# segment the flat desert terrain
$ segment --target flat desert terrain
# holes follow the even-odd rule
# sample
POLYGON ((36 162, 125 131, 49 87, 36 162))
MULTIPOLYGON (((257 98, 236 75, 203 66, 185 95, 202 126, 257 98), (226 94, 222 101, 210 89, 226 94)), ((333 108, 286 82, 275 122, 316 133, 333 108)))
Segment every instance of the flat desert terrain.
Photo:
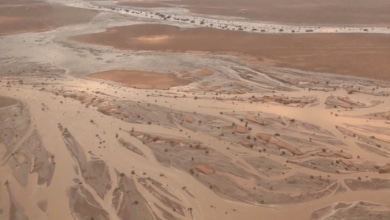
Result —
POLYGON ((194 13, 213 15, 220 15, 238 17, 242 17, 250 19, 273 22, 288 23, 311 24, 344 24, 349 25, 353 24, 358 25, 365 24, 390 26, 390 16, 388 12, 390 9, 390 2, 385 0, 358 1, 354 0, 337 0, 319 1, 297 0, 243 0, 239 1, 233 0, 179 0, 177 1, 163 0, 131 1, 121 0, 118 5, 151 8, 164 7, 182 7, 194 13))
POLYGON ((388 57, 390 57, 390 36, 373 34, 368 35, 360 34, 312 34, 302 35, 292 34, 264 35, 234 31, 218 30, 210 28, 199 28, 183 29, 176 26, 154 24, 146 25, 142 24, 110 28, 104 32, 77 36, 72 39, 84 42, 110 46, 121 49, 175 52, 199 52, 207 54, 230 54, 247 57, 250 61, 273 66, 295 68, 317 72, 323 72, 353 75, 363 77, 368 75, 372 78, 390 80, 390 65, 388 65, 388 57))
POLYGON ((387 1, 320 1, 298 0, 286 2, 265 0, 227 1, 148 1, 126 2, 63 0, 41 1, 0 1, 0 133, 0 219, 113 220, 120 219, 189 220, 252 219, 340 220, 345 219, 368 220, 390 219, 390 68, 388 62, 390 51, 390 32, 386 26, 389 22, 387 1))
POLYGON ((47 31, 62 26, 74 24, 88 21, 98 13, 94 12, 94 11, 64 6, 59 4, 52 4, 48 2, 24 0, 0 0, 0 35, 13 34, 36 31, 47 31))

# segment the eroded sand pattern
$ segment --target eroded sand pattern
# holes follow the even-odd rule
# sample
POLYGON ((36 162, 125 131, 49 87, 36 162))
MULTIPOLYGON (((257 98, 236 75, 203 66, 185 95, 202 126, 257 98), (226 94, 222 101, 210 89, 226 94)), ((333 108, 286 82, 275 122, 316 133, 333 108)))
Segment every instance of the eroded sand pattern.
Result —
MULTIPOLYGON (((177 3, 159 2, 116 3, 103 1, 58 1, 48 2, 18 1, 14 4, 3 0, 0 9, 11 8, 21 14, 1 14, 0 20, 0 49, 0 63, 0 219, 100 219, 167 219, 171 220, 198 219, 273 219, 277 220, 390 219, 390 75, 388 63, 390 34, 278 34, 231 31, 167 19, 157 19, 145 14, 130 15, 137 10, 159 10, 168 14, 177 9, 183 15, 214 14, 213 18, 225 22, 227 18, 216 15, 237 15, 234 4, 212 12, 203 1, 195 8, 190 0, 181 2, 190 12, 174 7, 177 3), (41 10, 49 12, 39 19, 50 21, 44 25, 11 26, 6 22, 23 21, 41 10), (58 22, 68 12, 77 13, 70 20, 58 22), (330 49, 324 46, 325 40, 334 45, 330 49), (19 11, 27 8, 32 11, 24 14, 19 11), (129 5, 138 6, 132 10, 129 5)), ((382 26, 389 21, 379 24, 374 16, 364 25, 382 26)), ((335 24, 336 20, 318 16, 318 21, 335 24)), ((256 10, 250 10, 244 17, 256 19, 256 10)), ((365 16, 369 17, 381 12, 370 9, 365 16)), ((243 6, 249 6, 254 2, 247 0, 243 6)), ((345 22, 356 14, 350 12, 345 22)), ((289 16, 273 20, 280 22, 289 16)))

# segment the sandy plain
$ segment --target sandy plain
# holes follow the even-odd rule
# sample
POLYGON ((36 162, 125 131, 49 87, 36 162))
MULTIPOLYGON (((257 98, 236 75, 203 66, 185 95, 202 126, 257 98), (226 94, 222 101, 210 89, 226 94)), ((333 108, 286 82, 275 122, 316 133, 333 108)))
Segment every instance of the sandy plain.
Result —
POLYGON ((112 46, 119 49, 143 50, 173 52, 195 52, 240 55, 250 60, 253 65, 256 61, 264 65, 302 69, 307 71, 332 73, 352 75, 363 77, 368 75, 372 78, 390 80, 388 60, 390 56, 390 37, 386 35, 342 34, 321 34, 299 35, 287 34, 283 35, 263 35, 234 31, 218 30, 210 28, 180 28, 176 26, 154 24, 146 25, 142 24, 110 28, 102 33, 91 34, 73 37, 73 39, 83 42, 112 46))
MULTIPOLYGON (((320 62, 302 43, 295 48, 301 55, 300 59, 285 57, 294 55, 292 50, 282 50, 274 52, 271 48, 255 56, 258 52, 235 39, 245 36, 249 43, 256 41, 257 35, 243 35, 239 32, 229 32, 228 41, 218 44, 222 37, 212 38, 221 30, 203 29, 168 21, 154 25, 155 20, 101 10, 88 22, 78 22, 48 31, 37 29, 31 32, 0 37, 0 56, 0 173, 0 219, 272 219, 386 219, 390 217, 390 98, 390 87, 385 64, 387 35, 331 35, 332 39, 339 39, 334 47, 350 44, 341 50, 350 56, 365 48, 355 49, 356 45, 363 44, 374 56, 375 60, 366 63, 369 73, 356 71, 355 65, 366 61, 359 57, 344 62, 321 64, 328 70, 306 71, 311 62, 320 62), (291 64, 298 61, 304 67, 291 64), (114 38, 118 43, 112 44, 114 38)), ((330 35, 294 35, 316 48, 329 39, 330 35)), ((292 47, 295 43, 281 41, 291 35, 267 35, 264 44, 277 44, 273 37, 286 47, 292 47)), ((90 3, 76 1, 63 1, 64 7, 87 7, 90 3)), ((342 59, 334 48, 323 52, 323 57, 329 53, 342 59)))
POLYGON ((174 74, 169 74, 149 72, 134 71, 128 70, 112 70, 108 71, 100 72, 90 74, 87 76, 91 77, 120 83, 126 86, 130 86, 135 88, 144 89, 169 89, 172 87, 180 86, 189 84, 192 81, 182 79, 178 77, 174 74))
POLYGON ((47 31, 59 27, 88 21, 97 14, 96 12, 79 8, 65 7, 59 4, 53 4, 49 2, 22 0, 10 1, 12 0, 0 0, 0 35, 14 34, 27 32, 40 31, 47 31))
POLYGON ((322 1, 292 0, 244 0, 240 1, 228 0, 187 0, 173 1, 149 0, 147 1, 120 1, 118 5, 146 8, 181 7, 185 8, 194 13, 213 15, 218 15, 238 17, 242 17, 255 20, 283 23, 306 24, 334 24, 357 25, 367 24, 376 25, 390 25, 390 17, 388 13, 390 9, 390 3, 385 0, 361 1, 348 0, 340 1, 336 0, 322 1))

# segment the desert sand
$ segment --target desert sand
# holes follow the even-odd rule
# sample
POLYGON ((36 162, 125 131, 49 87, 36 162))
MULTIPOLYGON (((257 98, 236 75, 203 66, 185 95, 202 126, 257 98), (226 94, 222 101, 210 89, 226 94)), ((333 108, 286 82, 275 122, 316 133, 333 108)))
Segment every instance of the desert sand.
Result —
POLYGON ((112 70, 108 71, 88 74, 90 75, 87 76, 99 79, 107 80, 120 83, 126 86, 130 86, 135 88, 144 89, 168 89, 172 87, 180 86, 189 84, 191 81, 178 78, 174 74, 146 72, 126 70, 112 70))
MULTIPOLYGON (((51 2, 60 5, 61 11, 78 10, 83 19, 57 26, 9 31, 0 25, 0 33, 8 33, 0 37, 0 56, 0 219, 114 219, 234 219, 317 220, 346 219, 389 219, 390 214, 390 82, 387 62, 389 34, 357 34, 291 34, 252 33, 206 28, 186 23, 123 13, 115 2, 97 1, 56 1, 51 2), (115 10, 107 10, 111 3, 115 10)), ((18 1, 18 7, 34 7, 48 4, 18 1)), ((22 12, 11 19, 24 19, 22 12)), ((372 25, 382 25, 372 18, 372 25)), ((52 15, 42 14, 51 21, 52 15)))
POLYGON ((365 24, 378 25, 378 24, 387 26, 390 25, 390 17, 388 12, 390 8, 390 3, 385 0, 359 1, 349 0, 340 1, 336 0, 322 1, 294 0, 243 0, 239 1, 229 0, 187 0, 173 1, 150 0, 146 1, 120 1, 118 5, 146 8, 183 7, 194 13, 213 15, 221 15, 237 17, 242 17, 257 20, 285 23, 316 24, 344 24, 348 25, 353 24, 358 25, 365 24))
POLYGON ((91 10, 69 7, 58 4, 53 4, 50 2, 23 0, 14 1, 10 0, 2 0, 0 3, 0 36, 5 35, 36 31, 45 31, 68 25, 75 24, 82 22, 86 22, 96 15, 96 12, 91 10))
POLYGON ((14 104, 15 102, 15 100, 9 99, 10 98, 0 97, 0 107, 6 107, 14 104))
POLYGON ((253 59, 273 66, 297 68, 317 72, 323 72, 364 76, 370 75, 371 78, 390 80, 389 68, 387 57, 390 57, 390 37, 386 35, 326 34, 304 35, 262 35, 249 33, 219 30, 208 28, 193 28, 183 29, 174 26, 158 25, 152 24, 148 25, 135 25, 111 28, 104 32, 74 37, 73 39, 83 42, 106 45, 121 49, 179 52, 196 52, 226 54, 236 54, 246 56, 253 59))

